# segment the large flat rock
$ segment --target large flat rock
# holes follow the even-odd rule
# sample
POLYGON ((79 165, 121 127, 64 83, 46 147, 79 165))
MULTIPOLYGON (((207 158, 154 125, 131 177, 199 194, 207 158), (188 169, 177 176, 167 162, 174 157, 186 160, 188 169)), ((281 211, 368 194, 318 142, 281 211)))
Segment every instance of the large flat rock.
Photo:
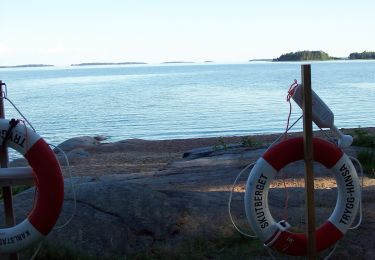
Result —
MULTIPOLYGON (((73 219, 66 227, 52 231, 47 238, 48 243, 59 247, 78 248, 98 257, 133 256, 147 250, 156 250, 162 246, 177 247, 189 240, 198 238, 215 239, 232 236, 236 234, 228 215, 228 201, 231 187, 237 175, 244 167, 257 160, 264 152, 266 148, 254 149, 246 149, 238 147, 224 151, 212 151, 208 154, 199 150, 183 159, 177 156, 183 153, 172 147, 167 152, 160 150, 154 153, 147 149, 143 151, 136 147, 139 140, 110 144, 96 144, 82 149, 89 153, 89 157, 76 157, 72 163, 74 178, 66 178, 66 191, 63 211, 57 225, 63 224, 73 212, 74 204, 70 184, 70 180, 75 184, 77 199, 77 208, 73 219)), ((300 161, 283 169, 277 177, 269 194, 269 204, 273 217, 277 220, 286 219, 294 226, 303 227, 306 223, 305 217, 303 180, 304 168, 300 161), (283 178, 290 188, 284 190, 283 178)), ((356 256, 360 259, 371 259, 374 253, 375 241, 371 236, 375 229, 375 204, 373 200, 375 193, 375 180, 366 178, 363 199, 364 216, 361 228, 356 231, 349 231, 340 244, 336 257, 356 256)), ((335 183, 328 170, 320 165, 315 165, 316 181, 316 208, 318 224, 324 222, 330 215, 335 205, 336 195, 335 183)), ((243 199, 244 186, 250 170, 246 170, 240 179, 233 195, 232 211, 235 220, 245 231, 250 232, 245 216, 243 199)), ((32 207, 35 189, 30 189, 15 196, 14 204, 18 222, 24 219, 32 207)), ((355 156, 355 150, 347 151, 355 156)), ((4 216, 1 207, 0 216, 4 216)))

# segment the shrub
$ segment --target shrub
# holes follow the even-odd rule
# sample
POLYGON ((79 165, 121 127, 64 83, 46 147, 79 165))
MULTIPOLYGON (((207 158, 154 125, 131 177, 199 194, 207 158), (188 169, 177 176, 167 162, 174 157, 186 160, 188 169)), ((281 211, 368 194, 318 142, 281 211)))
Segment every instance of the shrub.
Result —
POLYGON ((375 177, 375 150, 371 149, 367 149, 369 150, 366 150, 358 152, 357 157, 357 158, 361 163, 363 167, 364 172, 365 172, 371 177, 375 177))
POLYGON ((218 144, 215 144, 213 147, 214 151, 217 151, 222 150, 226 151, 228 150, 228 146, 223 137, 219 137, 218 140, 218 144))
POLYGON ((353 145, 357 146, 366 147, 375 148, 375 135, 370 134, 364 130, 360 128, 354 130, 354 136, 353 145))
POLYGON ((250 136, 244 136, 240 139, 242 139, 242 145, 245 147, 253 148, 261 146, 260 145, 260 144, 252 139, 250 136))

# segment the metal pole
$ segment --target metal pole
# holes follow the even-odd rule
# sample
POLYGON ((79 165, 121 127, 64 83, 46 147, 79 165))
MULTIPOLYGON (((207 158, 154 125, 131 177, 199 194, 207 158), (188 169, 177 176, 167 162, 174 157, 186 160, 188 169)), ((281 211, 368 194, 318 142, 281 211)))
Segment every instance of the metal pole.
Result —
MULTIPOLYGON (((2 189, 3 199, 4 203, 5 219, 5 223, 7 227, 11 227, 15 225, 15 221, 13 209, 13 205, 12 188, 11 186, 3 186, 2 189)), ((0 164, 1 168, 8 168, 9 164, 8 149, 5 147, 0 147, 0 164)), ((4 99, 0 97, 0 117, 1 119, 5 118, 4 103, 4 99)), ((3 98, 5 91, 5 85, 0 80, 0 92, 3 98)), ((18 260, 18 255, 19 254, 15 253, 14 254, 10 254, 8 259, 13 260, 18 260)))
POLYGON ((314 183, 313 160, 313 143, 312 120, 312 101, 311 78, 311 65, 302 65, 301 68, 302 75, 303 95, 303 113, 304 151, 305 171, 306 169, 305 184, 306 207, 307 225, 307 238, 308 242, 307 249, 307 253, 308 259, 315 259, 316 255, 316 245, 315 222, 315 214, 314 191, 314 183))

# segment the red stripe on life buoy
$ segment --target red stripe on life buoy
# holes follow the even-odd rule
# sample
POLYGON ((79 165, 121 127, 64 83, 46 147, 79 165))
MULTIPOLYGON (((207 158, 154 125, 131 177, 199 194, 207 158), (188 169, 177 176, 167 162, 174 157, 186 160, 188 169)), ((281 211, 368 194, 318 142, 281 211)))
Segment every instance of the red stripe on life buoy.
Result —
POLYGON ((41 234, 46 235, 49 233, 55 224, 60 214, 62 208, 64 196, 64 183, 60 167, 55 155, 48 145, 43 139, 39 139, 28 151, 25 156, 33 170, 35 174, 36 181, 37 195, 35 205, 28 218, 30 222, 41 234))
MULTIPOLYGON (((283 167, 292 162, 300 160, 303 160, 303 140, 302 136, 297 138, 292 138, 277 144, 267 151, 262 157, 277 171, 281 170, 283 167)), ((319 138, 313 138, 313 146, 314 152, 313 157, 314 161, 319 162, 328 168, 333 167, 341 157, 343 154, 343 152, 333 144, 327 142, 319 138)))
MULTIPOLYGON (((272 247, 279 251, 290 255, 299 256, 303 256, 307 254, 307 238, 305 234, 301 233, 292 233, 288 231, 283 231, 278 238, 274 243, 272 247)), ((320 252, 328 248, 337 242, 343 235, 331 222, 328 221, 316 230, 316 252, 320 252)))
POLYGON ((321 225, 317 231, 316 229, 316 244, 317 252, 324 250, 333 245, 343 236, 343 233, 333 224, 329 221, 326 221, 322 226, 321 225))
MULTIPOLYGON (((314 138, 313 140, 313 144, 314 150, 313 159, 318 162, 319 162, 329 169, 333 167, 343 155, 343 151, 335 145, 322 139, 318 138, 314 138)), ((303 139, 301 137, 302 141, 303 143, 303 139)))

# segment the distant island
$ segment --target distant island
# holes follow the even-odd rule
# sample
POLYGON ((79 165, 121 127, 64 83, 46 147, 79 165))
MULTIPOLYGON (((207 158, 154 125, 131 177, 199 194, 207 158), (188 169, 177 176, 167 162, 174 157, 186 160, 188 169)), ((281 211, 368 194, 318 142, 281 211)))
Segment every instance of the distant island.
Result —
POLYGON ((322 51, 299 51, 297 52, 291 52, 286 54, 282 54, 279 58, 273 59, 273 61, 298 61, 317 60, 322 61, 326 60, 330 60, 339 59, 339 58, 330 57, 326 52, 322 51))
POLYGON ((129 65, 144 64, 148 64, 144 62, 117 62, 119 63, 111 62, 90 62, 92 63, 87 63, 71 64, 71 66, 92 66, 109 65, 129 65))
MULTIPOLYGON (((313 61, 340 60, 347 60, 368 59, 375 59, 375 52, 369 52, 365 51, 361 53, 356 52, 350 53, 351 54, 347 57, 340 58, 338 57, 333 57, 331 56, 327 53, 323 51, 308 51, 304 51, 292 52, 284 54, 283 54, 279 57, 272 60, 273 61, 277 62, 278 61, 313 61)), ((249 60, 252 61, 259 61, 257 60, 249 60)), ((262 60, 265 61, 266 59, 262 60)))
POLYGON ((51 67, 55 65, 41 64, 25 64, 23 65, 7 66, 0 66, 0 68, 21 68, 36 67, 51 67))
POLYGON ((375 59, 375 52, 369 52, 365 51, 361 53, 356 52, 352 53, 350 53, 349 58, 350 59, 354 60, 357 59, 375 59))

